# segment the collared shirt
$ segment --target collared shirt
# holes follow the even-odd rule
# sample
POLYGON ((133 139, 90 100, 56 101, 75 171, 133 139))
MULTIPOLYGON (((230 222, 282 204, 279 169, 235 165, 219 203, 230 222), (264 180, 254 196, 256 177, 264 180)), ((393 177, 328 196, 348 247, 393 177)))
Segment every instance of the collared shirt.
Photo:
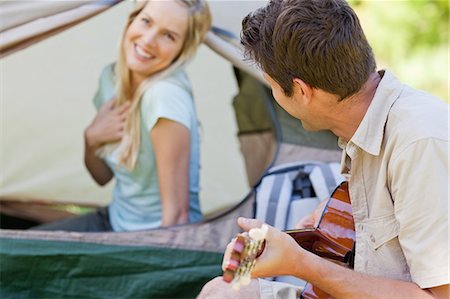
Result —
POLYGON ((339 146, 344 149, 341 164, 342 173, 348 177, 350 195, 355 223, 356 239, 355 271, 382 277, 416 282, 422 289, 449 283, 449 221, 448 214, 449 192, 449 155, 448 116, 449 106, 435 97, 402 84, 389 71, 384 71, 384 76, 380 82, 375 95, 359 127, 348 144, 339 139, 339 146))

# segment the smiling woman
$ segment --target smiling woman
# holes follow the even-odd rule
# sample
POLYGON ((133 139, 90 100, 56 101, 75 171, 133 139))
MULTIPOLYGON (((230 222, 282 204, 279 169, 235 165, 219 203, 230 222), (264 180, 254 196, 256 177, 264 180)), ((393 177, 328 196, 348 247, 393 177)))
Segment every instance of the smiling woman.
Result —
POLYGON ((147 77, 169 66, 179 54, 183 44, 186 35, 188 23, 188 13, 185 7, 181 3, 173 2, 150 1, 144 8, 130 25, 126 31, 123 43, 123 50, 125 54, 127 65, 132 73, 132 85, 137 86, 147 77), (167 18, 166 15, 171 15, 171 18, 167 18))
POLYGON ((210 27, 211 19, 208 6, 204 0, 172 0, 168 1, 140 1, 130 15, 123 34, 117 62, 105 67, 100 77, 99 88, 93 100, 98 112, 91 124, 85 129, 85 164, 93 179, 101 186, 116 178, 110 206, 86 215, 33 228, 39 230, 98 231, 132 231, 199 221, 201 214, 198 196, 199 188, 199 144, 198 123, 190 83, 184 70, 185 63, 192 58, 210 27))

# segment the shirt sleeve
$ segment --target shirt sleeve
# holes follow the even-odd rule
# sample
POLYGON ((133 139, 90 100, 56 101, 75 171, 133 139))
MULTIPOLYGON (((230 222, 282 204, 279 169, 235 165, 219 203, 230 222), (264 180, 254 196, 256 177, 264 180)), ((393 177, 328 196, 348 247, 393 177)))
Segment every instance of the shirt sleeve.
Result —
POLYGON ((103 103, 107 102, 109 100, 113 97, 115 92, 115 88, 114 83, 112 78, 113 76, 113 63, 103 68, 98 83, 98 87, 93 99, 93 103, 97 111, 99 110, 103 103))
POLYGON ((448 141, 435 138, 428 138, 417 141, 410 145, 392 161, 396 170, 392 175, 391 193, 395 202, 395 213, 399 226, 399 241, 410 269, 411 279, 422 288, 428 288, 450 283, 449 262, 450 258, 449 241, 449 219, 448 215, 449 189, 450 181, 449 176, 448 141))
POLYGON ((193 102, 191 94, 180 86, 170 82, 163 81, 156 84, 148 91, 144 93, 141 105, 141 111, 143 120, 146 127, 147 131, 151 130, 160 118, 165 118, 180 123, 190 130, 192 129, 192 117, 194 116, 193 109, 193 102))

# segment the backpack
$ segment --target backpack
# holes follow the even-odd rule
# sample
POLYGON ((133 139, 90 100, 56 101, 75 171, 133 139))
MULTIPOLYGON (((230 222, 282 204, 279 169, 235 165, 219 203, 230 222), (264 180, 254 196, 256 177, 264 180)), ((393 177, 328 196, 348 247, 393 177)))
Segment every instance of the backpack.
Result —
MULTIPOLYGON (((255 187, 256 197, 256 218, 264 222, 281 230, 294 229, 296 224, 299 220, 313 212, 319 203, 328 199, 336 187, 345 179, 340 173, 340 167, 339 163, 327 163, 316 161, 300 161, 302 162, 288 163, 273 167, 267 170, 259 182, 255 187)), ((297 278, 289 276, 281 276, 270 279, 272 280, 291 283, 296 285, 303 286, 305 282, 297 278)))

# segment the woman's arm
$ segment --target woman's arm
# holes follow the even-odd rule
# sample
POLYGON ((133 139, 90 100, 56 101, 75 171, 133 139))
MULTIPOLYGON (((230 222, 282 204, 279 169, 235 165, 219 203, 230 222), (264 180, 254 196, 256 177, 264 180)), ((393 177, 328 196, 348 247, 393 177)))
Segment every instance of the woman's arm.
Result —
POLYGON ((188 222, 189 204, 189 173, 190 151, 190 134, 188 128, 177 122, 164 118, 160 118, 151 131, 150 134, 156 158, 159 186, 161 196, 162 212, 162 226, 167 226, 186 223, 188 222))
POLYGON ((112 178, 113 174, 111 170, 104 161, 104 160, 100 158, 96 155, 96 150, 99 148, 91 143, 93 142, 88 141, 92 138, 89 137, 90 135, 89 128, 87 128, 84 133, 85 145, 84 160, 86 167, 91 175, 91 176, 98 184, 102 186, 109 182, 112 178))
POLYGON ((129 104, 128 102, 119 106, 115 106, 115 100, 110 100, 102 106, 91 124, 84 130, 85 150, 84 161, 87 168, 92 177, 98 184, 103 186, 111 180, 114 174, 104 161, 96 155, 96 151, 102 146, 107 143, 117 142, 122 138, 123 134, 124 125, 127 115, 129 104))

